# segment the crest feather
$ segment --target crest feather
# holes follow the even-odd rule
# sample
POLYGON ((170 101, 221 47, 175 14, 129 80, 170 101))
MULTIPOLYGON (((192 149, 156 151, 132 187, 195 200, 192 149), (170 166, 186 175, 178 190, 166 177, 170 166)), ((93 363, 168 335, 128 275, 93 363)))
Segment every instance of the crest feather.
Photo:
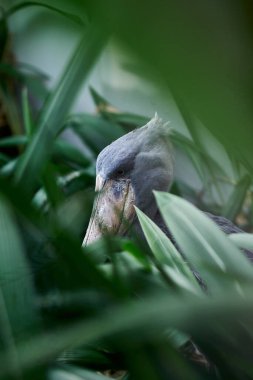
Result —
POLYGON ((151 132, 157 135, 168 137, 171 133, 172 128, 170 126, 169 128, 170 122, 171 121, 164 122, 162 118, 159 117, 157 112, 155 112, 155 114, 153 118, 144 126, 140 129, 148 129, 150 133, 151 132))

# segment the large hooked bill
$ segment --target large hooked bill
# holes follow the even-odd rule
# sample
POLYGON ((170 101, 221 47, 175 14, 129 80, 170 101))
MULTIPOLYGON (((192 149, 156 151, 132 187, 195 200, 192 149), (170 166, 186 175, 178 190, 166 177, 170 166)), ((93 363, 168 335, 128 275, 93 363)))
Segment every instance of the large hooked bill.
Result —
POLYGON ((96 176, 96 186, 95 191, 98 193, 94 202, 92 213, 88 227, 82 246, 88 245, 94 242, 106 234, 113 235, 124 235, 133 219, 135 213, 134 206, 135 198, 133 188, 129 179, 122 179, 116 180, 110 179, 106 180, 99 175, 96 176))

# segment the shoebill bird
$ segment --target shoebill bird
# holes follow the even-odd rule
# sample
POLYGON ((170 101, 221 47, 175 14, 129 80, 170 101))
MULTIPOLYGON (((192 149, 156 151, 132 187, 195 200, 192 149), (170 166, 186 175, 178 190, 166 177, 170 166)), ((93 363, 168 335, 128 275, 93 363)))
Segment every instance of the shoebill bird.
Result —
MULTIPOLYGON (((174 240, 161 217, 152 190, 168 191, 172 182, 173 172, 173 159, 172 148, 169 139, 169 129, 156 114, 146 125, 123 136, 106 147, 98 156, 96 166, 96 190, 98 194, 95 200, 90 221, 83 243, 84 246, 95 241, 105 234, 127 235, 129 227, 132 226, 139 235, 144 238, 134 210, 135 205, 140 209, 160 227, 175 244, 174 240)), ((193 342, 188 342, 185 346, 183 351, 190 359, 206 366, 210 365, 205 357, 198 349, 193 342)), ((241 230, 225 218, 206 213, 225 233, 232 233, 241 232, 241 230)), ((253 259, 253 254, 246 252, 250 259, 253 259)))
POLYGON ((158 209, 153 194, 153 190, 168 191, 170 185, 172 181, 173 169, 173 162, 172 151, 168 137, 168 129, 156 115, 148 124, 141 128, 134 130, 115 141, 105 148, 98 156, 96 166, 96 186, 95 191, 99 193, 94 203, 93 212, 84 240, 83 245, 89 244, 100 238, 104 233, 125 235, 130 225, 134 224, 137 229, 139 229, 138 223, 135 213, 134 204, 139 208, 154 221, 160 220, 158 209))
MULTIPOLYGON (((134 205, 139 208, 161 228, 175 244, 174 240, 164 223, 161 217, 153 194, 153 190, 164 191, 168 191, 172 182, 173 174, 173 158, 172 147, 169 140, 169 128, 157 115, 146 124, 146 125, 127 134, 118 139, 102 150, 97 159, 96 168, 96 185, 95 190, 98 194, 93 206, 93 210, 89 225, 83 242, 83 246, 87 245, 97 240, 104 234, 119 235, 126 235, 130 226, 134 226, 135 230, 143 237, 135 212, 134 205)), ((227 234, 241 232, 243 232, 230 221, 223 217, 205 213, 211 219, 227 234)), ((253 260, 253 253, 247 252, 249 259, 253 260)))

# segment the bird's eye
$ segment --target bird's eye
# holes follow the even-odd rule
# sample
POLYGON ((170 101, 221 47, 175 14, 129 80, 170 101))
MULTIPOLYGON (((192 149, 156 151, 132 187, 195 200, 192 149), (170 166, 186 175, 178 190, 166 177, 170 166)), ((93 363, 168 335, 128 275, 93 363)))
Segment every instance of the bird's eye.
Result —
POLYGON ((119 169, 118 171, 117 169, 117 175, 121 176, 124 175, 124 170, 123 169, 119 169))

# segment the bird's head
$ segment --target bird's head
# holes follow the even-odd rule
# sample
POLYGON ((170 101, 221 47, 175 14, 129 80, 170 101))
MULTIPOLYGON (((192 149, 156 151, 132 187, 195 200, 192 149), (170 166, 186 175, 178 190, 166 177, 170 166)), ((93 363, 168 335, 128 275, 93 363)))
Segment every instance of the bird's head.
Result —
POLYGON ((169 130, 167 125, 156 115, 146 125, 127 134, 115 141, 105 148, 99 155, 97 159, 96 170, 96 192, 98 193, 93 207, 93 211, 83 244, 86 245, 96 240, 106 233, 124 235, 135 218, 135 205, 148 215, 153 220, 157 212, 157 208, 153 194, 153 190, 167 191, 171 182, 173 173, 173 164, 172 149, 168 138, 169 130))

